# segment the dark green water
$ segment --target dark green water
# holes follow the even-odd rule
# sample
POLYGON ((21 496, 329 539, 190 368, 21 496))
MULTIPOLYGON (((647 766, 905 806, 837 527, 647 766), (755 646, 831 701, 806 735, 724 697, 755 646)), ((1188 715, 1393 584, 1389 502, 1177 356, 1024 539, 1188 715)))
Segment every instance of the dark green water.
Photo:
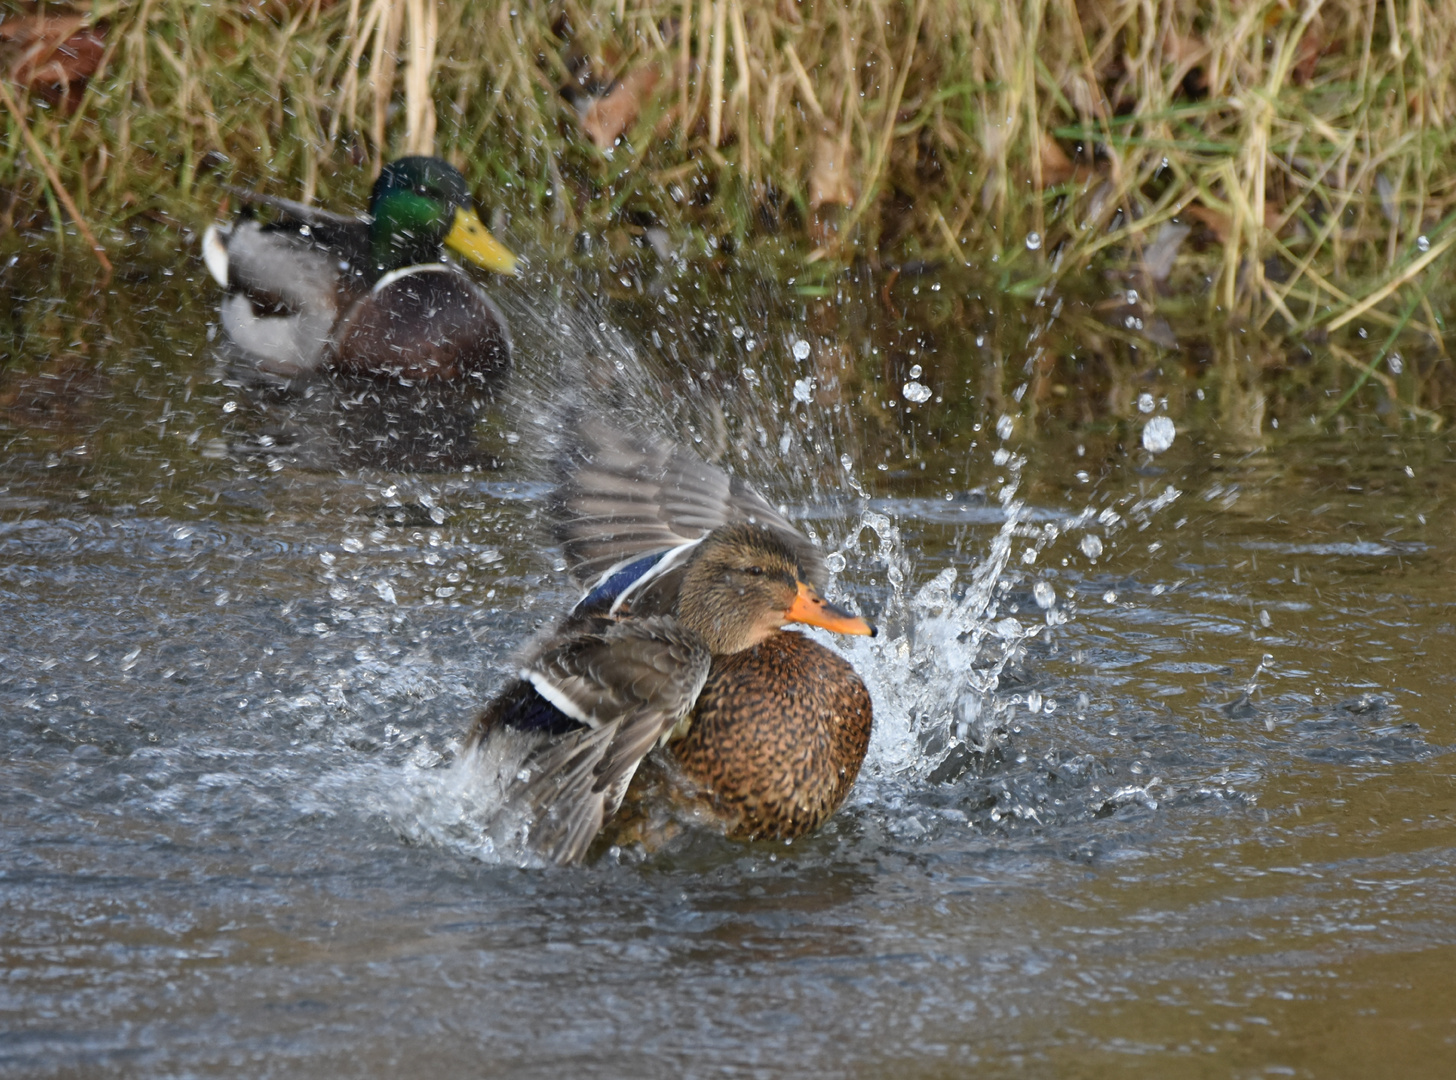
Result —
POLYGON ((683 269, 561 290, 539 277, 499 291, 517 329, 519 372, 495 402, 334 386, 263 390, 236 378, 209 344, 216 295, 197 264, 129 269, 110 294, 88 294, 90 268, 33 255, 0 271, 6 358, 0 377, 0 1031, 6 1075, 269 1076, 1443 1076, 1456 1058, 1456 782, 1452 773, 1456 456, 1447 437, 1400 434, 1361 414, 1341 437, 1292 421, 1230 352, 1195 363, 1176 351, 1124 373, 1062 379, 1037 357, 1042 334, 1069 331, 1076 309, 999 306, 962 282, 925 277, 883 298, 876 283, 805 301, 792 287, 683 269), (512 649, 574 599, 536 520, 552 406, 592 369, 628 418, 720 452, 845 557, 840 585, 883 616, 890 634, 846 647, 875 694, 877 733, 862 779, 844 812, 808 842, 741 846, 705 834, 573 870, 523 868, 485 848, 455 756, 468 713, 498 684, 512 649), (1141 450, 1143 425, 1163 414, 1179 433, 1164 453, 1141 450))

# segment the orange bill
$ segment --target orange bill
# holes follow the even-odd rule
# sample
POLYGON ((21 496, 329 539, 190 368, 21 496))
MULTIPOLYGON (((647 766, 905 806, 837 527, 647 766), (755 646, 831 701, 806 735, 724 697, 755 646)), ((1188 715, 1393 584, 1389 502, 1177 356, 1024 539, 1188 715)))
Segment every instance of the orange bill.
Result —
POLYGON ((786 621, 803 623, 838 633, 856 635, 875 636, 877 632, 875 627, 862 618, 830 603, 823 598, 809 585, 799 581, 797 595, 793 603, 784 613, 786 621))

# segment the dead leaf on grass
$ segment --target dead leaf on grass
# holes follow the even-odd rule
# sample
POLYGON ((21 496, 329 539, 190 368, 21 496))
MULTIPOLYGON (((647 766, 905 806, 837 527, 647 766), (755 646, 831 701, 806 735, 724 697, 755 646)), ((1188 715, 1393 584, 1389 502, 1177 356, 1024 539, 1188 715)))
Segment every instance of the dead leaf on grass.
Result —
POLYGON ((1291 71, 1291 81, 1298 86, 1306 85, 1313 78, 1318 61, 1329 49, 1331 43, 1326 40, 1321 19, 1317 18, 1306 29, 1297 46, 1295 58, 1291 71))
POLYGON ((817 138, 809 179, 810 201, 811 211, 826 205, 852 206, 856 200, 848 163, 849 149, 842 139, 824 131, 817 138))
POLYGON ((655 66, 645 66, 629 73, 617 81, 605 95, 593 101, 581 118, 582 128, 592 142, 601 150, 610 150, 634 122, 660 79, 660 74, 655 66))
POLYGON ((97 71, 105 50, 106 25, 85 26, 86 16, 78 14, 46 15, 37 14, 0 21, 0 42, 4 42, 9 76, 18 86, 38 92, 52 103, 63 102, 68 112, 78 105, 88 79, 97 71))
POLYGON ((1076 170, 1072 160, 1053 137, 1043 130, 1040 134, 1040 155, 1041 177, 1043 186, 1054 186, 1065 182, 1075 176, 1076 170))
POLYGON ((1211 209, 1200 204, 1195 203, 1188 206, 1182 211, 1183 215, 1189 217, 1203 225, 1211 231, 1220 244, 1227 244, 1231 231, 1231 220, 1229 215, 1223 212, 1211 209))
MULTIPOLYGON (((1195 203, 1183 208, 1182 216, 1191 218, 1208 228, 1219 242, 1226 245, 1232 233, 1232 217, 1227 213, 1195 203)), ((1274 200, 1267 200, 1264 207, 1263 222, 1266 229, 1273 231, 1279 226, 1283 210, 1282 205, 1274 200)))

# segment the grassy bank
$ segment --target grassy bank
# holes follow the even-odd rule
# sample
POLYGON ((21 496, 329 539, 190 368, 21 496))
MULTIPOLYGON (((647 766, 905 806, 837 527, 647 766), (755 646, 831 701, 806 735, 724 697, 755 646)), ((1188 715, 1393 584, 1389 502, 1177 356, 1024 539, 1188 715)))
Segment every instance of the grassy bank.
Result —
POLYGON ((587 237, 617 252, 660 225, 679 252, 704 254, 723 242, 787 252, 804 290, 855 258, 888 267, 948 261, 991 268, 1004 287, 1031 293, 1059 272, 1120 267, 1153 292, 1284 331, 1339 330, 1355 320, 1442 338, 1440 272, 1456 233, 1456 0, 1343 0, 1318 4, 1033 0, 1014 5, 977 1, 574 0, 551 5, 413 0, 124 0, 86 6, 8 6, 0 29, 11 100, 4 105, 0 228, 60 224, 75 211, 111 249, 128 223, 203 223, 229 181, 332 203, 361 198, 381 156, 433 150, 459 163, 518 245, 549 258, 580 254, 587 237))

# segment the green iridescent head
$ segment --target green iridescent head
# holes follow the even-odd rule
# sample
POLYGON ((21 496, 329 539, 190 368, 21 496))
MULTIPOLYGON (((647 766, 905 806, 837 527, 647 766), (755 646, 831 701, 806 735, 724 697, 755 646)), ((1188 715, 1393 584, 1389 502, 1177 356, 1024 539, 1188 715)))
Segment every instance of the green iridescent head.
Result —
POLYGON ((455 168, 439 158, 418 156, 399 159, 385 166, 373 188, 370 205, 372 220, 370 235, 372 254, 379 273, 409 266, 440 261, 444 245, 486 269, 505 274, 515 273, 515 257, 488 233, 475 212, 465 180, 455 168))

